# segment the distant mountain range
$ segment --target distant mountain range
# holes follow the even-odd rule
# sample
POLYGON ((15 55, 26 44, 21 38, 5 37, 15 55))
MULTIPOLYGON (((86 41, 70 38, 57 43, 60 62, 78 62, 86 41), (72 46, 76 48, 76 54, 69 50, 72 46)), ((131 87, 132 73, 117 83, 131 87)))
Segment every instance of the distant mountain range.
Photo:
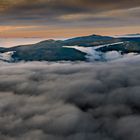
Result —
POLYGON ((101 36, 99 35, 92 35, 88 36, 78 37, 74 38, 65 40, 46 40, 35 44, 29 45, 22 45, 9 48, 6 48, 0 47, 0 60, 2 60, 10 62, 29 61, 85 61, 87 60, 86 53, 74 48, 73 46, 86 47, 93 47, 98 52, 107 53, 105 52, 116 51, 122 53, 120 54, 135 53, 140 53, 140 36, 132 37, 132 35, 126 35, 128 36, 127 38, 122 36, 120 37, 101 36), (66 46, 70 46, 72 47, 64 47, 66 46), (117 43, 120 42, 122 43, 117 43))
POLYGON ((138 34, 129 34, 123 35, 119 35, 113 36, 117 38, 123 37, 123 38, 136 37, 140 37, 140 33, 136 33, 138 34))

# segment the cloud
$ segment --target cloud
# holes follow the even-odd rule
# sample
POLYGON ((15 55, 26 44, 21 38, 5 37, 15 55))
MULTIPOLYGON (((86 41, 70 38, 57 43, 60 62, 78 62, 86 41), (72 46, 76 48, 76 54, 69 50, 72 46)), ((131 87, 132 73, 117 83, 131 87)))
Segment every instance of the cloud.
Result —
POLYGON ((95 63, 85 63, 81 62, 71 63, 58 63, 38 62, 34 62, 10 64, 1 62, 0 75, 0 139, 5 140, 47 140, 75 140, 79 139, 86 140, 112 140, 116 139, 139 140, 140 138, 140 110, 139 112, 140 104, 139 102, 140 98, 139 89, 140 91, 140 64, 139 66, 140 61, 133 61, 134 62, 129 61, 125 62, 95 63))
MULTIPOLYGON (((95 25, 99 23, 102 21, 106 23, 107 26, 108 20, 108 19, 112 20, 108 23, 113 22, 116 26, 116 19, 117 21, 121 20, 119 23, 120 25, 121 21, 123 25, 127 23, 128 26, 129 22, 125 21, 123 21, 124 17, 133 18, 131 17, 135 17, 136 20, 139 17, 138 10, 130 10, 134 8, 139 9, 140 5, 140 2, 137 0, 135 0, 132 2, 128 0, 120 0, 116 2, 115 0, 66 0, 68 1, 62 0, 30 0, 31 1, 25 0, 7 0, 3 1, 3 0, 0 3, 1 19, 0 17, 1 24, 19 24, 26 24, 30 25, 35 24, 52 25, 60 25, 64 26, 64 25, 68 27, 69 26, 74 22, 76 17, 76 22, 78 22, 80 18, 80 24, 85 25, 89 23, 93 25, 95 21, 95 25), (114 14, 110 16, 110 12, 114 14), (125 14, 122 18, 122 16, 124 13, 125 10, 125 14)), ((131 18, 131 22, 133 21, 131 18)))

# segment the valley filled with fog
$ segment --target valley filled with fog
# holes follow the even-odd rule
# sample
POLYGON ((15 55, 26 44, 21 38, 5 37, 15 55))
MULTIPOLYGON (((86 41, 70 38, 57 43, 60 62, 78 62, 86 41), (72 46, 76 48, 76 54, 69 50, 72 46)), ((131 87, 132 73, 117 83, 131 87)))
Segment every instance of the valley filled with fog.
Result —
POLYGON ((110 48, 108 47, 115 45, 123 44, 125 42, 115 42, 117 43, 108 44, 100 45, 92 47, 78 46, 64 46, 62 47, 69 48, 73 48, 87 54, 85 56, 87 60, 87 61, 91 62, 102 61, 113 61, 117 60, 118 61, 119 59, 119 62, 122 58, 122 62, 125 58, 126 59, 138 57, 139 53, 130 52, 130 53, 125 54, 121 54, 121 51, 118 51, 114 50, 105 52, 97 51, 97 49, 100 49, 106 47, 110 48))
POLYGON ((140 140, 140 0, 49 0, 0 0, 0 140, 140 140))
POLYGON ((51 39, 47 40, 27 39, 18 39, 12 42, 19 46, 9 47, 13 43, 5 39, 5 43, 0 49, 0 140, 140 140, 140 97, 139 93, 140 87, 140 37, 127 37, 119 38, 107 36, 94 35, 79 37, 62 40, 55 40, 51 39))
POLYGON ((140 140, 140 110, 139 112, 140 105, 140 96, 139 92, 140 88, 140 59, 138 55, 132 58, 134 59, 126 58, 120 61, 86 63, 88 62, 62 62, 58 63, 54 62, 28 62, 12 63, 0 62, 0 133, 0 139, 5 140, 78 140, 140 140))

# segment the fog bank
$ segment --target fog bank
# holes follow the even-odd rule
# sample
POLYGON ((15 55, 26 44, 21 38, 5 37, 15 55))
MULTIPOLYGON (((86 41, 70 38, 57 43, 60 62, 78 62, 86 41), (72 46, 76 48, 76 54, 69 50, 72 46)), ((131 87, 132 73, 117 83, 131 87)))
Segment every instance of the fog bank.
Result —
POLYGON ((10 64, 1 62, 0 73, 0 140, 139 140, 140 138, 140 60, 138 59, 131 61, 101 63, 85 63, 81 62, 71 63, 59 63, 37 62, 20 63, 10 64))

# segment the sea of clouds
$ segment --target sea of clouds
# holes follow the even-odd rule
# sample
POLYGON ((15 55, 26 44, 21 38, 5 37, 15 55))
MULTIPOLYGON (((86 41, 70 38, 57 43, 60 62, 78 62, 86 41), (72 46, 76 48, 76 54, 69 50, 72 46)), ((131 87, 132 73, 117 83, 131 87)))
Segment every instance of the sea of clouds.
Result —
POLYGON ((53 63, 43 62, 30 62, 24 63, 24 62, 12 64, 0 62, 0 140, 140 140, 140 58, 136 57, 133 61, 127 59, 127 61, 103 62, 96 63, 74 62, 53 63))

